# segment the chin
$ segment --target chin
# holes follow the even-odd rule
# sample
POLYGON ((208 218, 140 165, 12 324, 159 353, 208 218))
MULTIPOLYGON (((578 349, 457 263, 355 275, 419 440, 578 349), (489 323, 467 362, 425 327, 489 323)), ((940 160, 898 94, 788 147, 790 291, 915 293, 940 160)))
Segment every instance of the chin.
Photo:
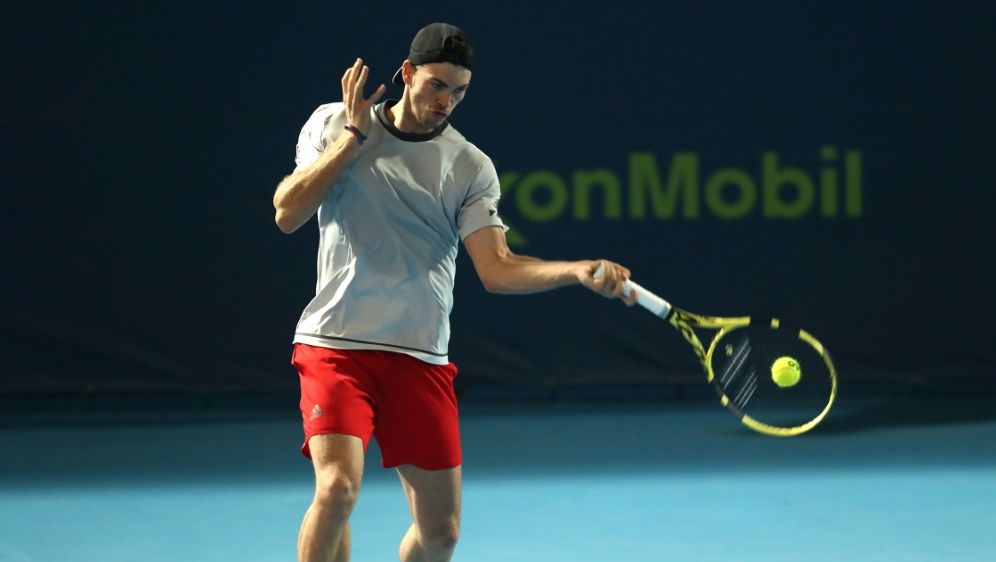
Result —
POLYGON ((421 123, 424 128, 428 130, 433 130, 437 128, 446 121, 447 117, 440 117, 430 113, 421 123))

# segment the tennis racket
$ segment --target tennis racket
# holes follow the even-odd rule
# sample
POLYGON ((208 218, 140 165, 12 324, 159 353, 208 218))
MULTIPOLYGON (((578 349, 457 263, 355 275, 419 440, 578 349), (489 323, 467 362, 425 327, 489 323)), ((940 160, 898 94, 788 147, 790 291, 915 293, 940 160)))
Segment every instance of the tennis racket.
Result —
MULTIPOLYGON (((636 293, 638 304, 674 326, 692 347, 706 374, 707 379, 719 396, 722 405, 749 428, 766 435, 784 437, 798 435, 810 430, 822 421, 831 409, 837 393, 837 376, 829 352, 817 339, 804 330, 788 326, 774 318, 732 317, 728 318, 698 315, 680 309, 636 283, 627 280, 624 294, 636 293), (704 346, 695 329, 717 330, 708 346, 704 346)), ((601 264, 594 274, 597 279, 605 274, 601 264)))

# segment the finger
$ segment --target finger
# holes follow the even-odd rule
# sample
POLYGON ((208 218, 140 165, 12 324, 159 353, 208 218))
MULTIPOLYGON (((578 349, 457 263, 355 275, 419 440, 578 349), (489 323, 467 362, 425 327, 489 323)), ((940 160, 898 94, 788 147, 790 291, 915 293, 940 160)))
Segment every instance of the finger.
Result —
POLYGON ((353 99, 363 100, 363 91, 369 71, 369 68, 364 64, 359 71, 359 73, 353 86, 353 99))
POLYGON ((628 280, 630 276, 629 270, 622 266, 616 265, 616 269, 617 277, 621 285, 625 285, 628 280))
POLYGON ((624 298, 625 288, 625 280, 619 278, 614 288, 613 295, 614 298, 624 298))
POLYGON ((626 286, 629 276, 629 270, 617 264, 615 264, 618 285, 616 295, 619 298, 626 299, 626 286))
POLYGON ((343 101, 348 108, 351 98, 352 100, 352 91, 353 73, 355 67, 352 66, 347 68, 343 76, 342 82, 343 96, 343 101))
POLYGON ((593 269, 595 272, 601 269, 601 273, 597 277, 594 286, 595 291, 605 298, 612 299, 618 297, 623 289, 623 285, 624 281, 620 279, 618 268, 615 264, 606 260, 599 260, 594 262, 593 269))
POLYGON ((625 277, 624 272, 622 268, 616 264, 612 264, 613 276, 617 290, 621 292, 623 286, 625 282, 625 277))
POLYGON ((359 71, 362 66, 362 59, 357 58, 353 65, 348 69, 344 85, 344 94, 352 94, 356 78, 359 71))
POLYGON ((363 63, 361 58, 358 58, 354 64, 352 70, 352 82, 350 86, 353 90, 355 92, 356 81, 357 82, 364 67, 363 63))
POLYGON ((631 291, 629 295, 624 298, 624 303, 628 306, 632 306, 636 304, 637 300, 637 296, 636 291, 631 291))
POLYGON ((608 298, 617 298, 621 292, 622 287, 618 279, 613 276, 604 288, 603 295, 608 298))
POLYGON ((352 67, 348 67, 344 72, 341 81, 344 97, 344 99, 348 92, 349 77, 352 67))

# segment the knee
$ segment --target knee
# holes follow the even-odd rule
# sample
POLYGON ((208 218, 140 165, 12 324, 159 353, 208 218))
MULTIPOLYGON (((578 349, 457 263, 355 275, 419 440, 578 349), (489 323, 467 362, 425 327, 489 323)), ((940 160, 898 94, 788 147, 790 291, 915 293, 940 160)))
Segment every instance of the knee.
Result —
POLYGON ((423 527, 419 529, 423 546, 435 551, 450 551, 454 550, 459 538, 460 528, 459 517, 452 517, 443 521, 423 527))
POLYGON ((316 482, 315 503, 321 507, 341 516, 348 516, 355 506, 358 494, 358 486, 349 478, 337 471, 329 471, 318 475, 316 482))

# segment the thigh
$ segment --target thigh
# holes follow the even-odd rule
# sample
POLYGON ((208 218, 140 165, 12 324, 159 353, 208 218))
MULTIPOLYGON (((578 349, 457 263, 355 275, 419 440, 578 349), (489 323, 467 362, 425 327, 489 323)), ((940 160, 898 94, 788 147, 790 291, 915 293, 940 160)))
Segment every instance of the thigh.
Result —
POLYGON ((374 408, 376 384, 369 375, 363 361, 363 357, 353 352, 295 344, 292 362, 300 374, 301 397, 300 406, 305 436, 301 451, 304 456, 311 458, 310 444, 314 436, 325 434, 339 434, 352 435, 360 438, 365 450, 374 428, 374 408))
POLYGON ((462 471, 460 466, 444 470, 424 470, 412 465, 401 465, 397 469, 407 497, 412 515, 417 525, 424 529, 435 529, 452 525, 459 526, 462 488, 462 471))
POLYGON ((435 471, 454 468, 462 463, 457 400, 454 389, 454 381, 457 371, 455 365, 431 365, 405 355, 384 353, 388 358, 378 375, 380 380, 376 424, 374 435, 380 445, 384 468, 391 468, 403 465, 413 465, 428 471, 435 471))
POLYGON ((364 450, 362 440, 356 436, 340 434, 321 434, 312 436, 308 441, 316 476, 316 481, 319 487, 325 487, 336 481, 345 481, 357 492, 362 480, 364 465, 364 450))

